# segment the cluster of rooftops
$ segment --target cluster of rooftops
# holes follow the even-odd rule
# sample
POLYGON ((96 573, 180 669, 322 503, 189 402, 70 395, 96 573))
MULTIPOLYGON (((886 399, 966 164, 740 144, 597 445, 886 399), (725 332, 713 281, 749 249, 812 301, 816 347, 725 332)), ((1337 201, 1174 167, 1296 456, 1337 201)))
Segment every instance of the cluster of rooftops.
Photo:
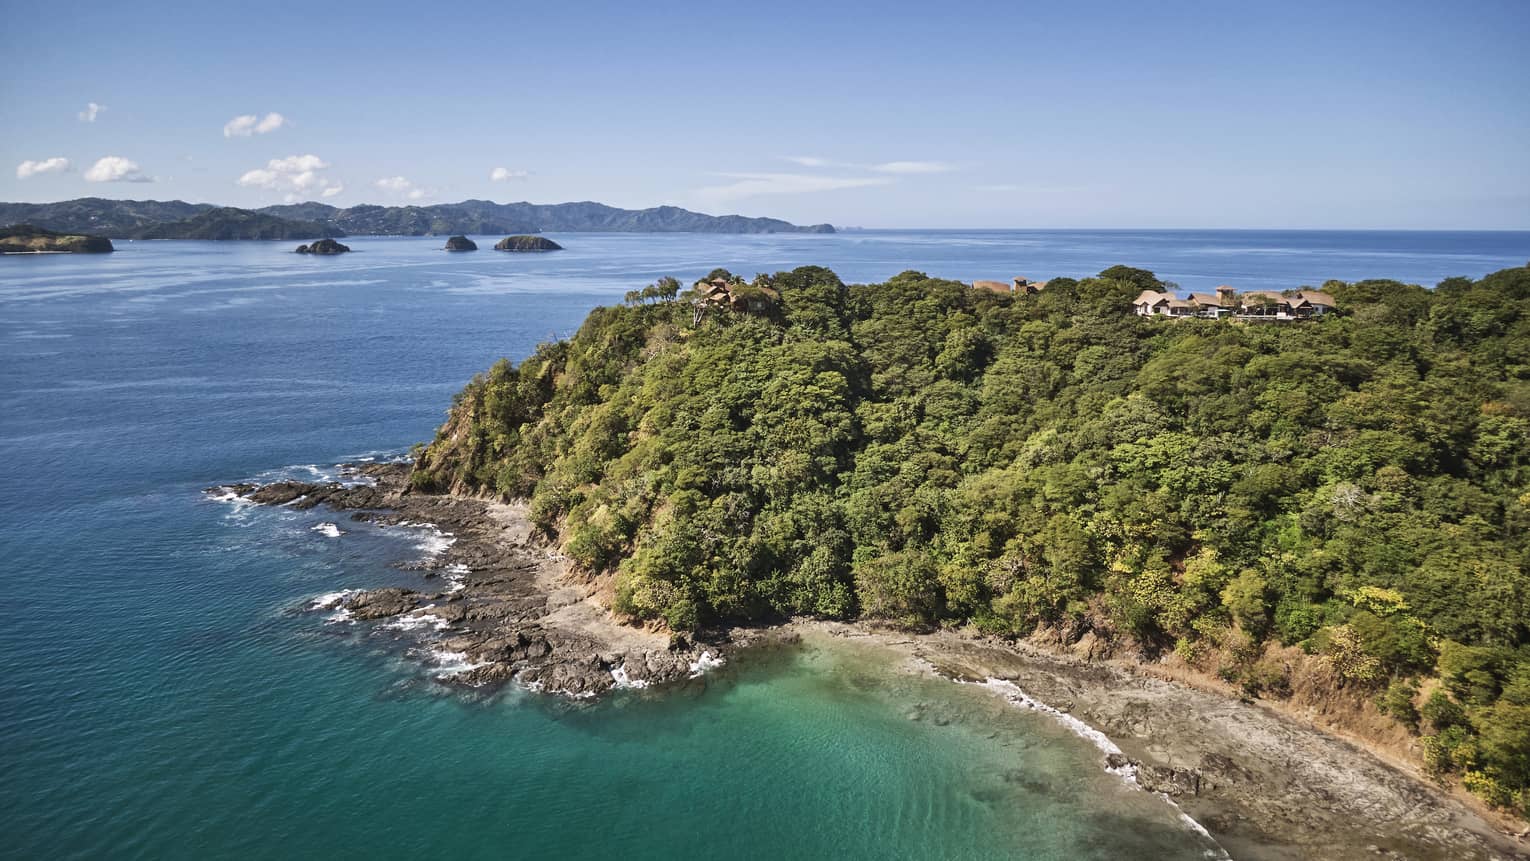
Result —
POLYGON ((738 311, 759 310, 753 306, 760 304, 761 300, 777 301, 780 297, 776 289, 766 286, 753 286, 737 280, 731 281, 721 277, 702 279, 695 283, 694 288, 700 295, 700 302, 705 305, 731 308, 738 311))
POLYGON ((1254 291, 1239 293, 1230 286, 1218 286, 1214 293, 1191 293, 1183 299, 1167 292, 1144 290, 1132 304, 1138 316, 1197 317, 1215 319, 1227 317, 1255 320, 1297 320, 1319 317, 1334 310, 1334 299, 1327 294, 1309 289, 1288 294, 1277 291, 1254 291))
MULTIPOLYGON (((1211 293, 1192 293, 1182 298, 1170 292, 1145 290, 1133 301, 1134 313, 1143 317, 1198 318, 1219 319, 1229 317, 1242 320, 1275 321, 1310 319, 1332 312, 1335 307, 1334 299, 1326 293, 1312 290, 1300 290, 1288 294, 1277 291, 1251 291, 1241 293, 1224 284, 1211 293)), ((700 304, 743 310, 758 310, 752 306, 779 300, 779 294, 772 287, 754 286, 718 277, 696 281, 695 288, 700 295, 700 304)), ((977 279, 971 283, 974 288, 1015 295, 1033 295, 1045 289, 1048 282, 1016 277, 1010 282, 977 279)))
MULTIPOLYGON (((1244 320, 1297 320, 1319 317, 1334 310, 1335 300, 1328 294, 1311 290, 1301 290, 1289 294, 1276 291, 1254 291, 1239 293, 1233 287, 1222 285, 1212 293, 1192 293, 1182 298, 1171 292, 1144 290, 1133 303, 1134 313, 1145 317, 1162 316, 1176 318, 1195 317, 1213 319, 1228 317, 1244 320)), ((1041 292, 1048 284, 1017 277, 1010 283, 988 280, 976 280, 971 283, 974 288, 1005 294, 1029 295, 1041 292)))

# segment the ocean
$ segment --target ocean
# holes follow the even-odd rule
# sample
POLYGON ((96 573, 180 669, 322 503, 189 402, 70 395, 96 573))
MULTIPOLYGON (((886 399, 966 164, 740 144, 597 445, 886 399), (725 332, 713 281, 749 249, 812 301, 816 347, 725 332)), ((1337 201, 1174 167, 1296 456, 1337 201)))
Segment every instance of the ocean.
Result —
POLYGON ((1185 288, 1278 289, 1376 276, 1432 285, 1448 275, 1475 276, 1530 260, 1530 233, 1175 231, 862 231, 823 236, 553 234, 568 250, 551 254, 443 253, 441 238, 350 238, 354 253, 329 259, 288 254, 297 242, 121 242, 112 256, 50 255, 0 258, 0 436, 7 456, 0 491, 0 546, 5 562, 5 624, 0 626, 0 803, 7 829, 0 856, 20 858, 562 857, 903 858, 1199 858, 1209 848, 1168 803, 1103 772, 1100 751, 1046 716, 1016 708, 984 689, 901 672, 873 653, 814 645, 744 656, 675 691, 629 691, 593 704, 516 692, 464 692, 439 681, 444 667, 406 631, 347 624, 304 609, 325 592, 418 581, 396 563, 429 554, 441 539, 424 529, 380 529, 324 513, 245 507, 209 498, 203 487, 245 479, 329 474, 343 460, 396 457, 430 437, 457 389, 499 357, 523 358, 541 341, 573 333, 589 309, 668 274, 688 283, 718 265, 746 275, 816 263, 851 281, 881 280, 909 268, 958 279, 1083 276, 1117 263, 1148 268, 1185 288))

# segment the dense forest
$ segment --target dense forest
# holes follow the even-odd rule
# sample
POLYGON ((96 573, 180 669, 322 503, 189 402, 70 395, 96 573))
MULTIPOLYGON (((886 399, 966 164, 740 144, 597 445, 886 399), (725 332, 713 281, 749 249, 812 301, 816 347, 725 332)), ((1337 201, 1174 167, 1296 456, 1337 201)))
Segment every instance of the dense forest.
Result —
POLYGON ((967 624, 1006 637, 1048 632, 1068 643, 1090 635, 1148 656, 1173 654, 1258 696, 1285 696, 1291 667, 1272 653, 1296 647, 1413 732, 1428 768, 1523 816, 1530 798, 1530 267, 1444 281, 1433 290, 1391 281, 1327 282, 1339 311, 1319 321, 1277 324, 1135 318, 1129 304, 1142 289, 1174 289, 1146 271, 1117 266, 1085 280, 1053 279, 1038 296, 1006 296, 908 271, 883 284, 847 286, 822 267, 737 280, 731 304, 710 305, 669 278, 592 314, 572 339, 544 345, 518 366, 503 360, 464 389, 434 442, 419 452, 414 481, 421 490, 463 490, 529 498, 536 523, 591 575, 612 577, 615 610, 679 630, 791 615, 878 618, 913 627, 967 624))

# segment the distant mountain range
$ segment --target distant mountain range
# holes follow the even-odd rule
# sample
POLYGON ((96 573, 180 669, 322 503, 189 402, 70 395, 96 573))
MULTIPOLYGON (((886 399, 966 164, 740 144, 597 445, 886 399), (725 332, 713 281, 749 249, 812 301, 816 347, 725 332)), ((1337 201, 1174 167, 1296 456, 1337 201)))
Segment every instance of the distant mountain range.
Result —
POLYGON ((298 240, 353 235, 519 234, 549 232, 833 233, 832 225, 798 226, 780 219, 706 215, 671 206, 629 211, 592 202, 554 204, 506 203, 478 200, 427 206, 397 206, 359 205, 343 209, 315 202, 272 206, 251 210, 175 201, 133 201, 84 198, 54 203, 0 203, 0 225, 25 223, 57 231, 94 234, 119 239, 260 239, 298 240))

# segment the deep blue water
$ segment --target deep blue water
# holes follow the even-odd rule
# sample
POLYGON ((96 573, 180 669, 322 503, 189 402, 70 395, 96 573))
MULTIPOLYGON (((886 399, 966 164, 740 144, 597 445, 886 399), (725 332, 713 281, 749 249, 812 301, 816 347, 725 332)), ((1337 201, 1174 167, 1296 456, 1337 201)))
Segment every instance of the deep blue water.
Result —
POLYGON ((390 563, 422 553, 423 534, 350 525, 338 540, 311 530, 325 513, 239 508, 207 499, 203 486, 258 476, 311 473, 359 456, 393 456, 431 435, 456 389, 499 356, 524 357, 538 341, 572 332, 590 308, 669 273, 687 282, 720 264, 741 273, 826 264, 848 281, 880 280, 908 268, 959 279, 1082 275, 1119 263, 1149 268, 1184 287, 1287 288, 1334 278, 1388 277, 1430 284, 1450 275, 1477 275, 1530 260, 1530 233, 1091 232, 894 232, 821 236, 555 235, 569 250, 552 255, 444 254, 440 239, 348 239, 356 253, 330 260, 289 254, 291 243, 122 242, 114 255, 0 258, 0 559, 4 559, 6 624, 0 627, 0 796, 6 857, 238 857, 459 855, 465 857, 1118 857, 1129 853, 1196 857, 1203 847, 1168 806, 1099 772, 1098 753, 1042 718, 1015 710, 982 691, 891 672, 875 657, 815 647, 732 665, 679 692, 577 707, 520 693, 465 697, 434 682, 434 666, 403 634, 334 624, 295 610, 322 592, 412 579, 390 563), (922 703, 945 720, 910 720, 910 703, 922 703))

